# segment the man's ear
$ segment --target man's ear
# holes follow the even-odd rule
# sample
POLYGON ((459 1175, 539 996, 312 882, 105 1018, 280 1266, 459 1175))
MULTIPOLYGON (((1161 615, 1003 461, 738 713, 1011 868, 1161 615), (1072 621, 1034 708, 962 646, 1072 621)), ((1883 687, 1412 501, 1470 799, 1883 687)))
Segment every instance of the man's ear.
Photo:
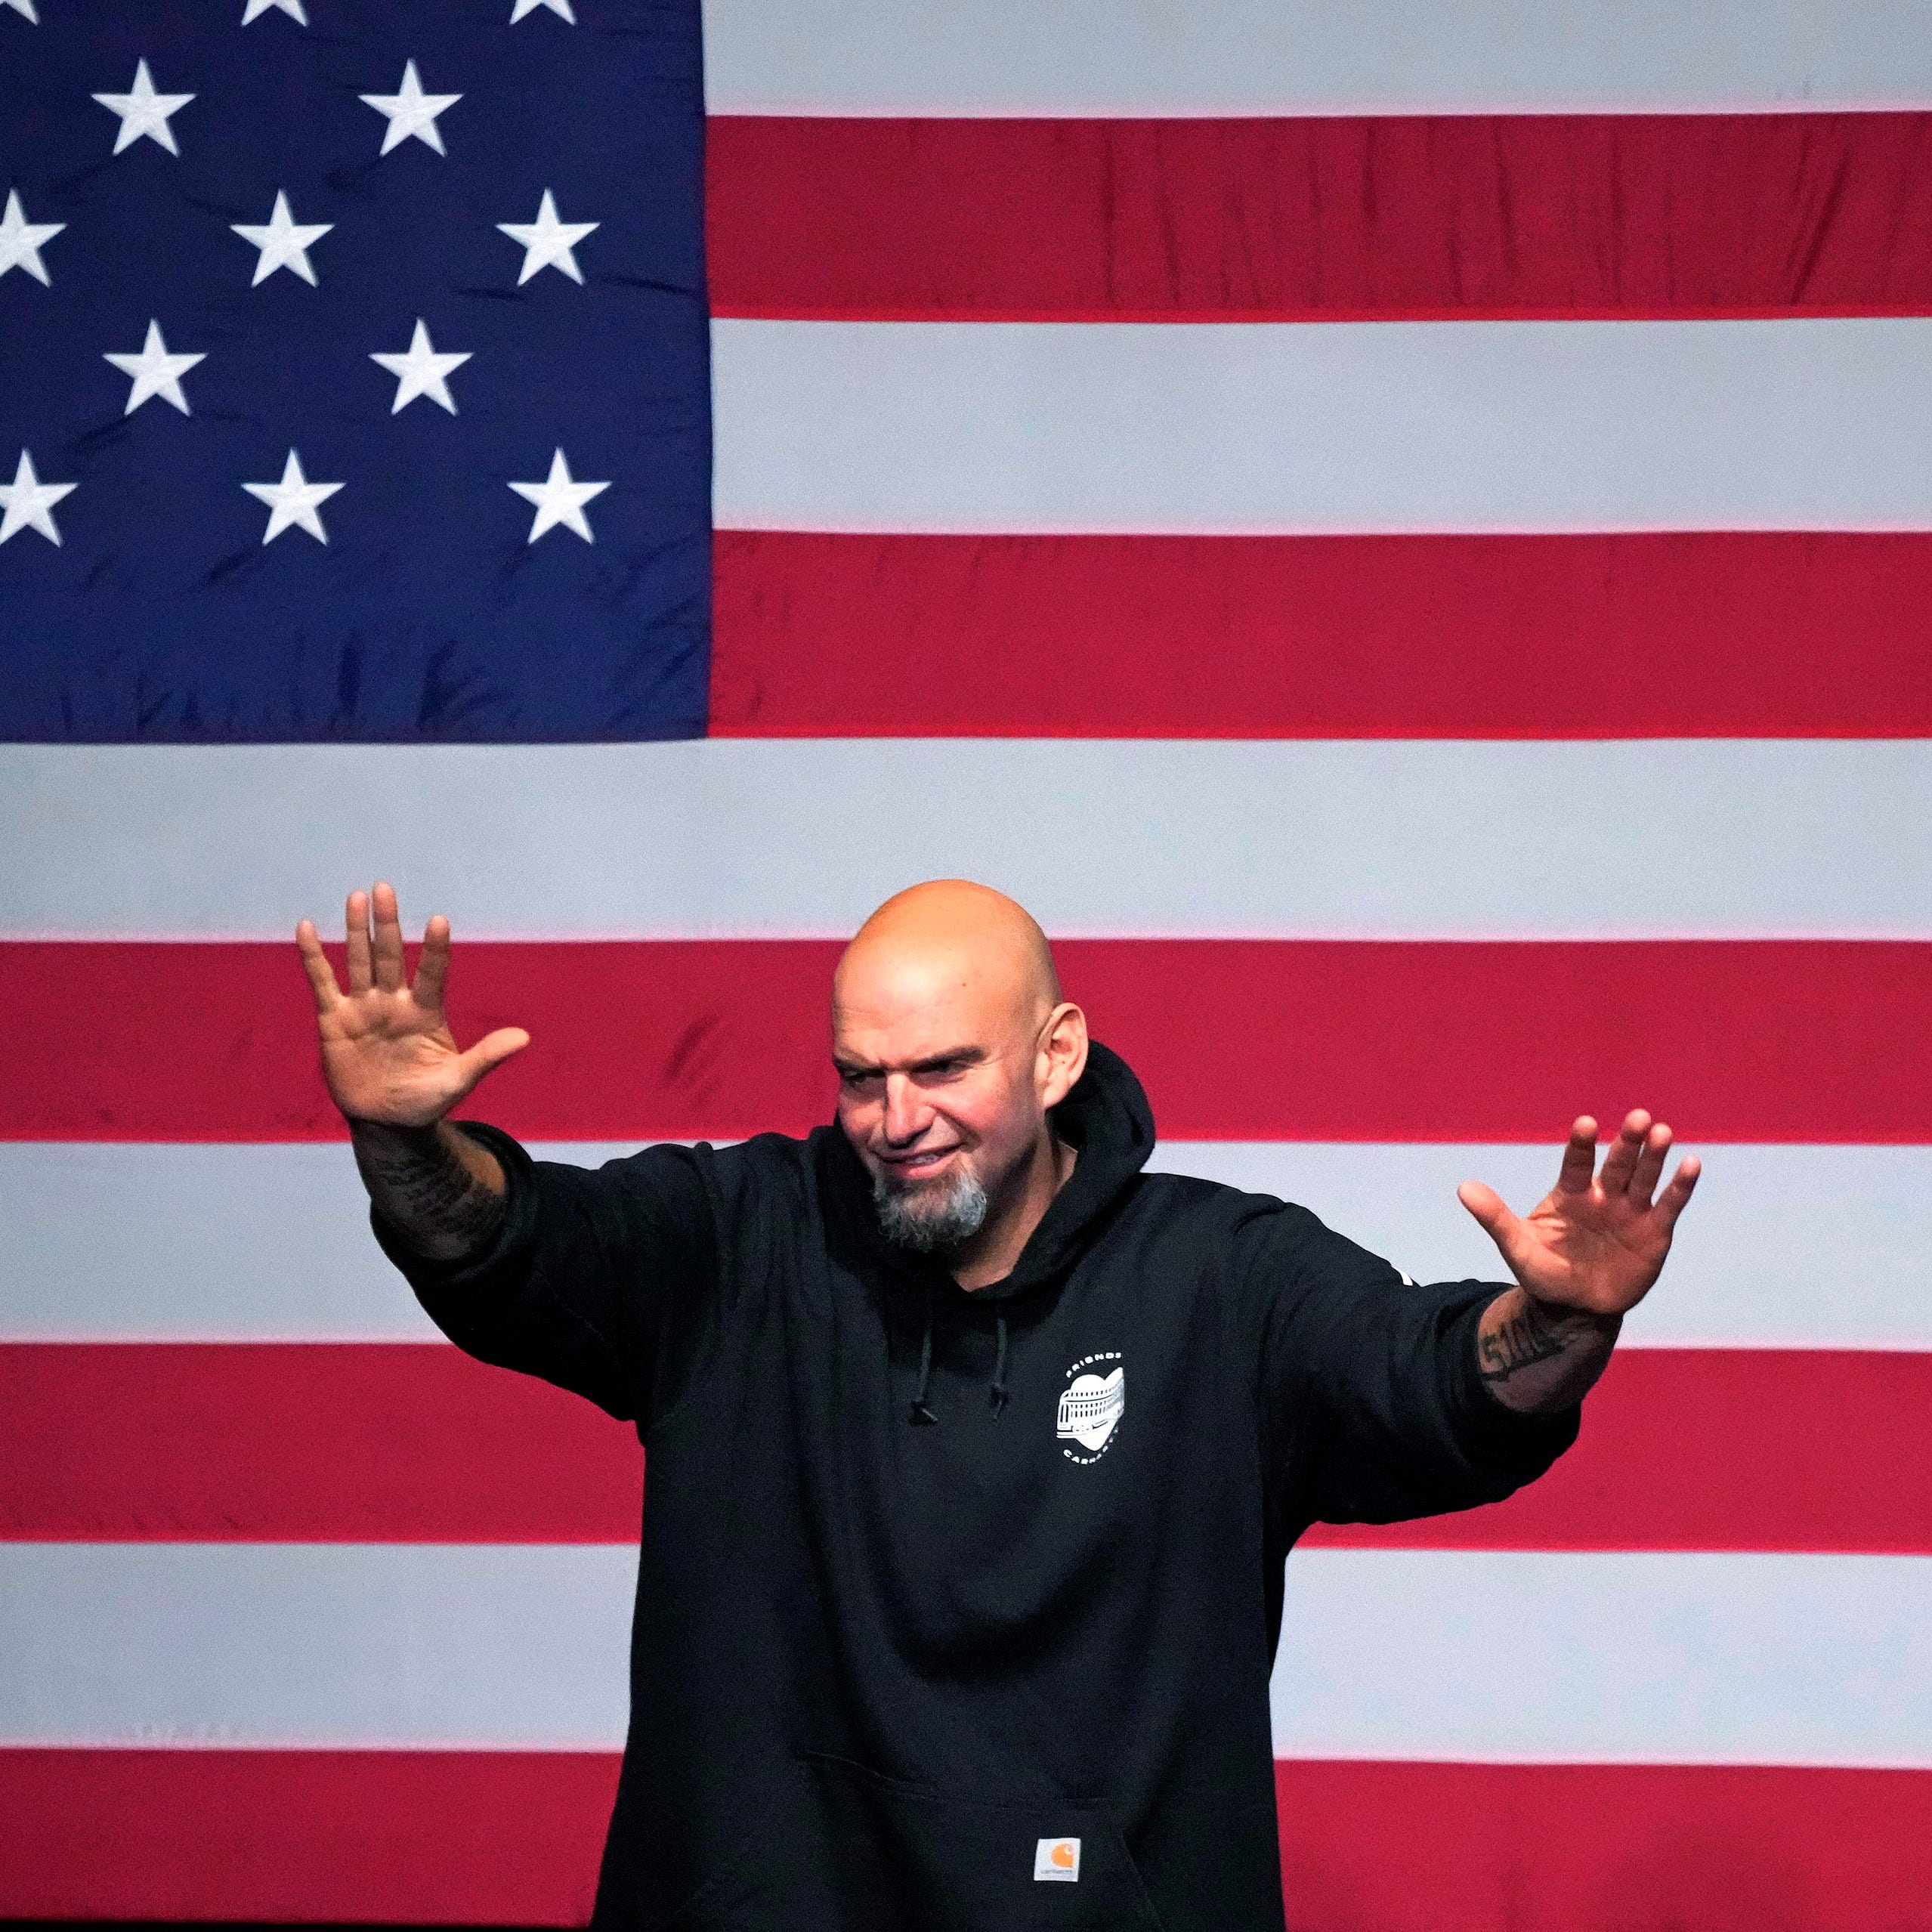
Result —
POLYGON ((1041 1083, 1040 1096, 1043 1109, 1050 1109, 1064 1100, 1084 1071, 1088 1056, 1089 1039, 1084 1015, 1079 1006, 1064 1000, 1053 1008, 1042 1029, 1039 1060, 1041 1083))

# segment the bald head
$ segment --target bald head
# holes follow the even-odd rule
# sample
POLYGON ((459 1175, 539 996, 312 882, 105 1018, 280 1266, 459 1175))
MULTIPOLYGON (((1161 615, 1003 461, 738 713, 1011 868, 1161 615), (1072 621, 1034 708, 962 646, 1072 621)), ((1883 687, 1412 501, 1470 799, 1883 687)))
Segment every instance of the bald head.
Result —
POLYGON ((965 997, 987 1017, 1019 1019, 1037 1025, 1062 997, 1047 939, 1037 922, 1016 901, 992 889, 966 880, 945 879, 917 884, 889 898, 866 920, 842 955, 833 979, 833 1012, 848 1005, 874 1009, 965 997))

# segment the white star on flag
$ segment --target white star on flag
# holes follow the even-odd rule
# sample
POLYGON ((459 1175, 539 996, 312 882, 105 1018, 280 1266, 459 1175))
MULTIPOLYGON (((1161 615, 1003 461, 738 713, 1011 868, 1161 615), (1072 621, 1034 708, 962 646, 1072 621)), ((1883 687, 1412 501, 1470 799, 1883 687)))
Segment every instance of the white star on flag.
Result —
POLYGON ((51 508, 77 487, 74 483, 42 484, 38 479, 29 452, 22 449, 12 484, 0 484, 0 544, 4 544, 24 528, 32 527, 57 546, 62 542, 51 512, 51 508))
POLYGON ((439 115, 462 97, 460 94, 433 95, 424 94, 413 59, 407 60, 397 94, 385 96, 365 94, 358 98, 389 118, 380 153, 385 156, 403 141, 411 137, 420 139, 440 154, 447 153, 435 122, 439 115))
POLYGON ((17 266, 48 286, 51 280, 39 255, 39 246, 64 229, 65 223, 31 224, 26 221, 17 191, 9 190, 3 216, 0 215, 0 277, 17 266))
POLYGON ((283 11, 304 28, 309 25, 302 0, 246 0, 246 8, 242 23, 245 27, 266 12, 272 10, 283 11))
POLYGON ((116 156, 143 135, 152 138, 172 153, 178 155, 179 150, 168 122, 171 116, 196 97, 193 94, 161 94, 155 91, 145 58, 139 59, 131 91, 121 94, 94 93, 91 97, 121 117, 113 151, 116 156))
POLYGON ((296 451, 290 448, 282 478, 277 484, 245 483, 241 487, 270 507, 272 513, 261 541, 264 546, 287 528, 297 524, 325 544, 328 540, 317 507, 345 486, 341 482, 311 483, 304 478, 296 451))
POLYGON ((570 0, 515 0, 515 8, 509 23, 515 25, 539 8, 548 8, 570 24, 577 24, 570 0))
POLYGON ((179 379, 205 358, 205 353, 169 353, 156 320, 150 320, 144 347, 138 354, 106 352, 104 358, 134 379, 123 415, 128 415, 150 398, 161 397, 184 415, 191 413, 179 379))
POLYGON ((566 526, 588 543, 595 541, 583 506, 610 487, 609 481, 579 482, 572 478, 562 450, 555 449, 549 475, 543 483, 511 481, 508 487, 537 508, 527 542, 533 544, 553 525, 566 526))
POLYGON ((8 5, 25 17, 29 23, 38 24, 38 17, 32 0, 0 0, 0 3, 8 5))
POLYGON ((416 397, 428 397, 453 415, 458 412, 446 381, 447 375, 471 358, 471 352, 436 353, 424 321, 418 318, 408 351, 397 353, 372 352, 371 359, 399 380, 391 415, 397 413, 416 397))
POLYGON ((519 287, 546 267, 555 267, 581 286, 584 279, 573 255, 573 247, 601 226, 600 222, 561 223, 552 191, 546 188, 543 193, 536 220, 530 224, 497 223, 499 229, 525 249, 525 258, 518 280, 519 287))
POLYGON ((258 286, 277 269, 286 267, 314 286, 320 284, 306 255, 308 248, 332 230, 333 224, 298 224, 293 221, 286 193, 278 190, 270 220, 266 224, 230 224, 232 230, 261 251, 250 286, 258 286))

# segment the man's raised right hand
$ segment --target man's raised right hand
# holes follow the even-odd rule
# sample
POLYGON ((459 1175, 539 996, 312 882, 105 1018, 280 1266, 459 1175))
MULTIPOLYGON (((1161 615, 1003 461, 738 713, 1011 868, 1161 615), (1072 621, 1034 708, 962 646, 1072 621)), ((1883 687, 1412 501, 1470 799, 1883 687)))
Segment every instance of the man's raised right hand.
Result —
POLYGON ((459 1103, 493 1068, 528 1045, 530 1035, 521 1028, 498 1028, 464 1053, 458 1049, 443 1010, 450 954, 450 923, 440 914, 428 922, 414 985, 408 984, 397 895, 388 882, 377 882, 372 893, 351 892, 346 905, 348 991, 341 989, 312 922, 301 920, 295 936, 317 1002, 323 1073, 332 1098, 348 1121, 405 1128, 431 1127, 459 1103))

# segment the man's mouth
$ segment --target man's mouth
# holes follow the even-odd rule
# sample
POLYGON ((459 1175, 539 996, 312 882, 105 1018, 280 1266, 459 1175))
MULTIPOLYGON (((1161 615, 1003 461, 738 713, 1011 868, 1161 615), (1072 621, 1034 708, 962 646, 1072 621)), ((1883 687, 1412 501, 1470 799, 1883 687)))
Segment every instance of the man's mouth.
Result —
POLYGON ((934 1173, 951 1156, 959 1151, 956 1145, 935 1150, 923 1150, 913 1154, 902 1155, 880 1155, 882 1164, 894 1178, 901 1179, 917 1179, 934 1173))

